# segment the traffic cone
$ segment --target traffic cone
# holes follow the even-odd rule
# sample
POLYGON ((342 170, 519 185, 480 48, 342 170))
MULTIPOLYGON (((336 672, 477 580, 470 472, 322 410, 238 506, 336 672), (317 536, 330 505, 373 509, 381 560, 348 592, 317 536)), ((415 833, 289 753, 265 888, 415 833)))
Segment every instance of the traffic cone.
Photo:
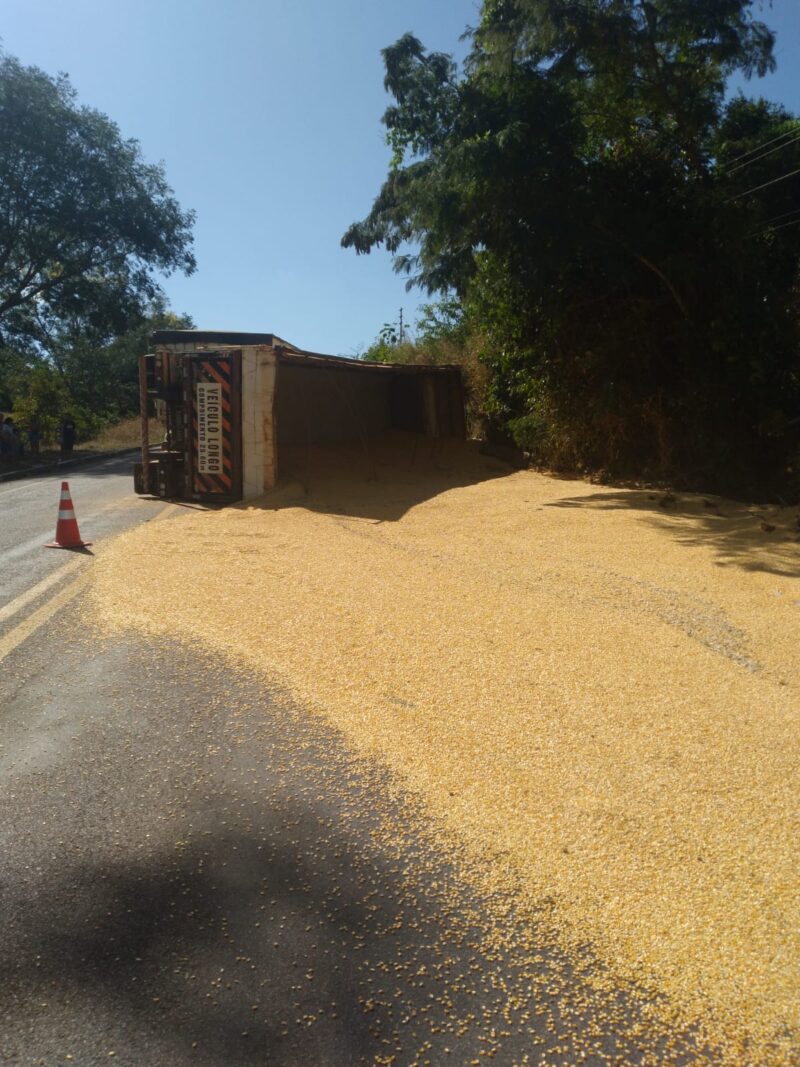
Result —
POLYGON ((44 547, 71 549, 80 548, 93 544, 89 542, 84 542, 81 538, 71 499, 68 482, 64 481, 61 484, 61 492, 56 532, 54 542, 47 543, 44 547))

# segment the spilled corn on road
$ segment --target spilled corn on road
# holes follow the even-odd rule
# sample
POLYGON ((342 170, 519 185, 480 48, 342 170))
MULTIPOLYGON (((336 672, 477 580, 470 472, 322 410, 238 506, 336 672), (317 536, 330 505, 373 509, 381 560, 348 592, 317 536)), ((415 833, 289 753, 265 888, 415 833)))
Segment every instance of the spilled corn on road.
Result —
MULTIPOLYGON (((423 812, 410 809, 385 772, 354 760, 336 733, 247 673, 227 667, 201 647, 123 637, 98 642, 71 608, 9 656, 0 675, 0 872, 0 1064, 63 1065, 279 1067, 511 1063, 640 1063, 643 1035, 653 1042, 652 1020, 634 998, 602 995, 557 951, 542 944, 523 958, 485 941, 486 907, 454 856, 442 857, 423 812)), ((662 1029, 663 1046, 693 1056, 692 1039, 662 1029)))
MULTIPOLYGON (((524 974, 524 994, 511 981, 503 1000, 518 1007, 557 997, 559 1042, 543 1060, 533 1039, 527 1050, 485 1046, 501 1062, 575 1062, 602 1055, 602 1042, 612 1033, 628 1044, 616 1062, 656 1062, 796 1063, 800 942, 797 641, 800 606, 796 509, 758 509, 721 500, 604 488, 504 468, 464 447, 429 454, 396 442, 382 454, 296 457, 297 483, 250 506, 186 515, 121 536, 95 564, 85 616, 101 635, 190 643, 211 659, 260 678, 326 724, 349 752, 385 772, 397 797, 410 801, 427 847, 459 872, 451 896, 452 915, 463 915, 462 888, 480 901, 475 922, 483 958, 506 959, 505 974, 524 974), (559 980, 541 975, 544 951, 562 961, 559 980)), ((413 819, 385 817, 386 841, 402 839, 413 819)), ((386 1062, 423 1063, 426 1058, 388 1049, 386 1062)))

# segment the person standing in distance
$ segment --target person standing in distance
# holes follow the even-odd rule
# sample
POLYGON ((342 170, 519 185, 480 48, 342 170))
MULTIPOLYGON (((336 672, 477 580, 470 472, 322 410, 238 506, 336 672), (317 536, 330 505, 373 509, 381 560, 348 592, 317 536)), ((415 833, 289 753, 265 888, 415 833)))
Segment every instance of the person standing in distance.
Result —
POLYGON ((75 441, 76 429, 74 421, 71 417, 67 417, 62 422, 60 434, 60 459, 64 460, 71 457, 75 441))
POLYGON ((27 435, 30 456, 38 456, 41 437, 41 428, 38 416, 33 414, 28 422, 27 435))

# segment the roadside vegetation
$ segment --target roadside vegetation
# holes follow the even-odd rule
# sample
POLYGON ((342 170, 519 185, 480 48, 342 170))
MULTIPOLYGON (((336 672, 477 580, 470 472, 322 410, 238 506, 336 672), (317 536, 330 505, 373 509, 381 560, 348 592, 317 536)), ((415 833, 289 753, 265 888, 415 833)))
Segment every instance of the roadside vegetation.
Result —
MULTIPOLYGON (((393 99, 382 120, 393 152, 389 173, 368 215, 347 230, 342 243, 363 255, 382 245, 411 284, 446 300, 433 334, 424 322, 416 344, 395 354, 416 359, 451 359, 482 370, 474 396, 493 435, 512 440, 545 466, 615 478, 634 477, 755 496, 800 497, 800 365, 798 361, 798 260, 800 256, 800 123, 784 106, 726 91, 731 75, 760 76, 774 68, 774 38, 752 0, 708 0, 701 5, 672 0, 486 0, 463 67, 408 34, 384 50, 385 86, 393 99)), ((385 360, 395 355, 383 336, 366 356, 385 360)))
MULTIPOLYGON (((86 437, 76 442, 72 456, 76 458, 111 452, 118 452, 141 447, 141 420, 138 415, 124 418, 108 424, 95 435, 86 437)), ((23 445, 21 453, 15 456, 5 456, 0 464, 0 474, 31 471, 40 466, 55 464, 64 459, 57 435, 41 441, 38 450, 34 452, 25 444, 23 432, 23 445)), ((164 423, 156 418, 149 418, 150 439, 157 442, 164 433, 164 423)))
MULTIPOLYGON (((87 442, 138 410, 138 356, 146 351, 148 334, 155 328, 192 326, 191 319, 171 313, 157 278, 178 271, 191 275, 195 268, 192 243, 193 214, 182 209, 172 195, 161 166, 146 163, 136 141, 123 139, 117 126, 99 111, 80 105, 66 75, 52 76, 0 53, 0 190, 4 209, 0 215, 0 413, 13 418, 19 435, 13 451, 28 450, 31 424, 38 424, 42 450, 56 442, 64 419, 75 421, 77 443, 87 442)), ((4 452, 5 465, 13 458, 4 452)))
MULTIPOLYGON (((385 86, 392 99, 383 119, 392 156, 387 176, 367 216, 349 226, 341 243, 363 255, 382 245, 393 257, 395 269, 433 297, 411 342, 384 330, 365 357, 461 363, 469 386, 471 432, 523 448, 537 465, 611 480, 633 479, 789 502, 800 499, 800 362, 798 354, 800 231, 800 120, 780 104, 729 91, 732 76, 757 77, 775 68, 775 40, 755 0, 484 0, 463 65, 407 34, 384 50, 385 86)), ((192 215, 175 201, 162 166, 150 164, 107 116, 78 102, 70 82, 0 54, 0 363, 0 413, 11 414, 23 438, 33 420, 52 441, 65 417, 73 420, 83 442, 137 410, 136 361, 152 328, 193 324, 169 309, 159 281, 165 274, 193 272, 192 215)))

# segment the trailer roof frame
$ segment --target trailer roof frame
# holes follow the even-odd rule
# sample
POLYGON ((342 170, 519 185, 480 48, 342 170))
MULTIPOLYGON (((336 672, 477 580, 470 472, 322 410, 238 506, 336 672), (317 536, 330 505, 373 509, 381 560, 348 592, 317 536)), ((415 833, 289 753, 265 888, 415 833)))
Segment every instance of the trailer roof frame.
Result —
POLYGON ((321 369, 374 370, 385 373, 414 374, 440 374, 460 370, 458 364, 421 364, 376 362, 303 350, 272 333, 253 333, 198 330, 159 330, 150 335, 154 347, 169 348, 174 345, 194 345, 201 349, 206 346, 233 347, 264 346, 274 348, 279 362, 316 367, 321 369))

